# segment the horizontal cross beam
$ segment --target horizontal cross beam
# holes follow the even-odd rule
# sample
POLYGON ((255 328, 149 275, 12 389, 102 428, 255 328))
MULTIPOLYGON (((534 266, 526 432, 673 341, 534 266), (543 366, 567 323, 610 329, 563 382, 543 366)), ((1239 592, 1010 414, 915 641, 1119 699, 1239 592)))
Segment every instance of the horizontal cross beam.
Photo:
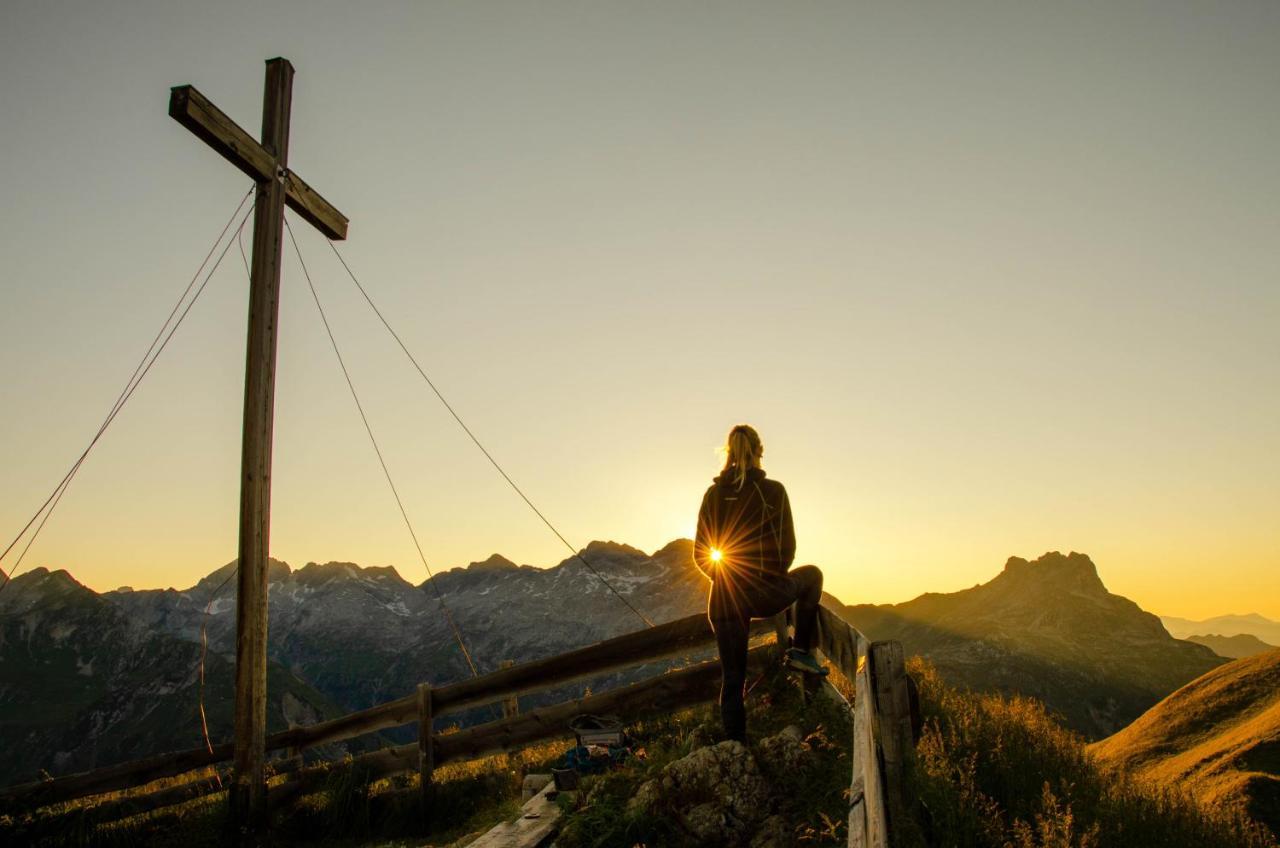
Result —
MULTIPOLYGON (((274 156, 191 85, 172 87, 168 114, 256 182, 264 182, 275 178, 277 169, 274 156)), ((295 173, 286 171, 286 202, 288 206, 332 240, 343 240, 347 237, 348 219, 295 173)))

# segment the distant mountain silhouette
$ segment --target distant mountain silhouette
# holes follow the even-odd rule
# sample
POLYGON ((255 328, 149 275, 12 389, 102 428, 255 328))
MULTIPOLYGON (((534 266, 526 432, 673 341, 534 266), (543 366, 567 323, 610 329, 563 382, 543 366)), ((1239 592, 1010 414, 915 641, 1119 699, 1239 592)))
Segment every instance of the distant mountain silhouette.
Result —
MULTIPOLYGON (((443 595, 481 673, 495 670, 502 660, 524 661, 552 655, 646 626, 574 556, 551 568, 524 567, 496 554, 482 561, 436 573, 435 579, 414 586, 391 567, 364 567, 348 562, 310 563, 296 571, 283 562, 271 561, 268 654, 346 709, 359 709, 411 693, 420 681, 442 685, 471 675, 441 610, 436 591, 443 595)), ((692 564, 692 541, 678 539, 652 554, 615 542, 592 542, 581 553, 615 588, 656 623, 688 615, 706 607, 706 581, 692 564)), ((198 641, 201 618, 212 593, 234 566, 232 562, 188 588, 104 593, 105 597, 147 627, 190 641, 198 641)), ((233 580, 214 599, 208 630, 211 649, 231 657, 234 644, 236 587, 233 580)))
POLYGON ((1186 641, 1202 644, 1208 647, 1220 656, 1227 658, 1236 659, 1246 657, 1276 649, 1277 646, 1268 644, 1249 634, 1242 634, 1231 636, 1226 636, 1215 634, 1195 635, 1186 637, 1186 641))
POLYGON ((1167 697, 1119 733, 1089 747, 1091 752, 1104 761, 1117 764, 1153 781, 1183 785, 1207 802, 1240 802, 1246 804, 1251 815, 1280 834, 1280 649, 1225 664, 1194 680, 1167 697))
MULTIPOLYGON (((201 744, 196 703, 200 628, 209 607, 206 709, 215 743, 230 737, 233 682, 236 587, 233 561, 184 590, 120 589, 98 595, 65 573, 36 569, 15 579, 0 599, 0 785, 36 778, 39 768, 58 774, 201 744)), ((436 589, 445 597, 482 673, 494 670, 502 660, 524 661, 559 653, 645 626, 575 557, 547 569, 518 565, 496 554, 483 561, 438 573, 433 580, 414 586, 391 567, 363 567, 347 562, 310 563, 296 571, 280 560, 269 560, 269 669, 270 729, 310 722, 409 694, 419 682, 448 683, 470 675, 441 611, 436 589)), ((692 564, 692 541, 678 540, 651 554, 615 542, 593 542, 581 553, 627 599, 659 623, 704 609, 707 582, 692 564)), ((624 675, 594 681, 598 687, 624 675)))
MULTIPOLYGON (((167 751, 196 748, 203 744, 198 708, 199 644, 142 627, 114 604, 75 581, 66 571, 38 568, 16 577, 0 598, 0 776, 0 785, 37 780, 42 770, 56 776, 167 751)), ((274 731, 296 724, 307 724, 340 714, 333 702, 274 662, 268 668, 268 728, 274 731)), ((206 657, 205 707, 212 741, 229 740, 232 727, 234 660, 212 652, 206 657)))
POLYGON ((1039 699, 1087 737, 1095 739, 1114 733, 1170 692, 1224 661, 1206 647, 1171 638, 1155 615, 1142 611, 1134 602, 1108 592, 1087 554, 1050 552, 1032 562, 1013 556, 994 580, 965 590, 947 594, 929 593, 897 605, 845 607, 845 617, 872 639, 900 639, 908 655, 919 654, 928 657, 949 682, 978 690, 1022 694, 1039 699))
POLYGON ((1185 639, 1197 634, 1219 634, 1225 636, 1232 636, 1244 634, 1251 635, 1268 644, 1280 646, 1280 622, 1273 621, 1257 613, 1224 615, 1198 621, 1170 616, 1162 616, 1161 620, 1169 633, 1177 638, 1185 639))

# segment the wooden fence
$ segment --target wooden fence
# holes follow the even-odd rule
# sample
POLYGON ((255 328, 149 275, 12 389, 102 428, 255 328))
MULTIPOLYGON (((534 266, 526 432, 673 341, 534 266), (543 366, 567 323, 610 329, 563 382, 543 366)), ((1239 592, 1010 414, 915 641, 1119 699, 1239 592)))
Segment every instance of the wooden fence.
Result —
MULTIPOLYGON (((434 769, 444 764, 515 750, 532 743, 569 735, 568 721, 580 713, 634 715, 651 710, 672 710, 715 699, 720 677, 719 660, 702 662, 603 692, 518 714, 506 709, 501 719, 444 734, 433 731, 435 719, 473 707, 512 700, 518 696, 701 649, 715 643, 705 615, 699 614, 548 658, 502 668, 487 675, 437 687, 423 684, 408 696, 313 725, 293 728, 268 736, 267 750, 288 750, 289 756, 270 765, 286 779, 270 788, 271 802, 278 803, 320 787, 336 764, 304 765, 300 752, 308 748, 407 724, 418 725, 418 741, 357 756, 342 763, 370 779, 417 771, 425 798, 430 793, 434 769)), ((911 739, 901 646, 896 643, 871 643, 824 605, 819 620, 819 650, 853 685, 855 696, 851 706, 854 742, 849 821, 849 845, 886 848, 894 808, 900 806, 901 768, 911 739)), ((230 743, 168 754, 0 790, 0 811, 12 813, 128 789, 212 766, 232 758, 230 743)), ((181 803, 220 790, 216 780, 198 778, 151 792, 107 799, 94 806, 94 816, 106 820, 181 803)), ((753 648, 749 660, 757 666, 768 661, 777 649, 771 644, 753 648)), ((752 636, 785 631, 779 621, 756 621, 752 636)))

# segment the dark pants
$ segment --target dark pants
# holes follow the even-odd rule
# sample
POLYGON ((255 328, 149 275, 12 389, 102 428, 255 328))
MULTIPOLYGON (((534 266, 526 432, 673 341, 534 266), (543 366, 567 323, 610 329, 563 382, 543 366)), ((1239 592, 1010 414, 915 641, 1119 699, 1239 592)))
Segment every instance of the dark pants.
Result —
MULTIPOLYGON (((744 697, 750 621, 752 617, 769 617, 785 609, 774 601, 769 609, 747 607, 739 617, 711 621, 716 636, 722 668, 722 682, 720 705, 724 729, 728 738, 744 741, 746 721, 744 697)), ((787 573, 791 590, 786 603, 795 603, 795 624, 794 647, 811 650, 816 634, 817 612, 821 597, 823 578, 822 572, 814 565, 796 567, 787 573)))

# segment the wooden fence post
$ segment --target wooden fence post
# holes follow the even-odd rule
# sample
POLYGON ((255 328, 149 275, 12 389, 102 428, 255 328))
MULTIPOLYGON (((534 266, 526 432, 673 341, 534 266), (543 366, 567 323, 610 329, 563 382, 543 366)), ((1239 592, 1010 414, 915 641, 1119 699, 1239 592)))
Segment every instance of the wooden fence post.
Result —
POLYGON ((435 764, 432 693, 430 685, 424 683, 418 685, 417 694, 419 739, 418 743, 421 811, 424 824, 428 822, 431 815, 433 788, 433 773, 435 764))
POLYGON ((891 813, 902 808, 904 801, 903 788, 905 764, 911 745, 910 712, 902 644, 897 641, 874 642, 871 647, 874 693, 886 782, 886 793, 891 813))
MULTIPOLYGON (((519 715, 519 699, 516 694, 504 699, 502 703, 502 714, 504 718, 511 718, 519 715)), ((508 659, 500 662, 500 669, 510 668, 514 666, 514 660, 508 659)))

